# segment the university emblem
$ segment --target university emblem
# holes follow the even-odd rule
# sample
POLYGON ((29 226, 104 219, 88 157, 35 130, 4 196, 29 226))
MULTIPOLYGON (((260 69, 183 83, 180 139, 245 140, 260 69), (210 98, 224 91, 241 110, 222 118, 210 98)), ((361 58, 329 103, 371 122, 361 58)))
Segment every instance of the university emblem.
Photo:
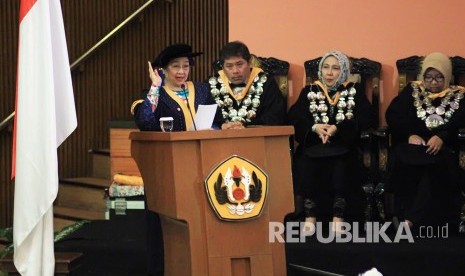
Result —
POLYGON ((238 156, 232 156, 221 162, 213 169, 205 180, 205 184, 208 198, 213 209, 220 219, 230 221, 251 219, 260 216, 264 205, 268 189, 268 177, 264 171, 250 161, 238 156))

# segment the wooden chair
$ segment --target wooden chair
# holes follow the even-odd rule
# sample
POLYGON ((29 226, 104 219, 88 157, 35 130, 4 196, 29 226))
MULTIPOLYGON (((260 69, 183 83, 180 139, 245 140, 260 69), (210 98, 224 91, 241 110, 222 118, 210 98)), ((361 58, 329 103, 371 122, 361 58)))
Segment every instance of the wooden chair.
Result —
MULTIPOLYGON (((380 199, 383 192, 382 186, 378 186, 378 153, 376 140, 373 134, 375 130, 371 129, 362 132, 361 136, 360 155, 360 159, 363 164, 363 183, 361 184, 366 196, 367 202, 365 209, 365 221, 378 220, 380 216, 384 216, 383 206, 380 199)), ((351 64, 351 74, 348 80, 360 83, 361 90, 365 92, 375 111, 373 121, 376 128, 378 126, 379 118, 379 84, 381 68, 381 63, 365 58, 359 58, 349 57, 351 64)), ((306 86, 318 80, 318 67, 322 57, 304 61, 304 65, 306 76, 306 86)))

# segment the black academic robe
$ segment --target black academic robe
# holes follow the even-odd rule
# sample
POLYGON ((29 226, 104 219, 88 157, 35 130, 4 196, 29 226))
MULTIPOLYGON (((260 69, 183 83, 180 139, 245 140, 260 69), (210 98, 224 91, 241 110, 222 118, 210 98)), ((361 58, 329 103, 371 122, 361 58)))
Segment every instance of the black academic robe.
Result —
MULTIPOLYGON (((144 101, 134 108, 134 119, 139 129, 143 131, 161 131, 159 120, 162 117, 174 117, 173 126, 173 131, 186 131, 186 116, 190 116, 190 112, 184 112, 180 105, 165 91, 163 87, 160 87, 159 92, 159 96, 157 108, 153 112, 151 103, 149 99, 147 99, 147 94, 148 90, 144 90, 142 93, 142 98, 144 101)), ((198 83, 194 82, 195 96, 194 105, 189 107, 197 110, 199 105, 204 105, 215 104, 215 102, 211 96, 208 85, 204 83, 198 83)), ((212 128, 219 128, 224 121, 218 109, 212 128)))
POLYGON ((336 123, 337 106, 331 113, 329 101, 325 98, 325 104, 328 108, 329 124, 336 124, 337 128, 336 134, 330 138, 330 142, 324 145, 318 135, 311 130, 315 123, 314 118, 309 108, 310 102, 307 96, 310 91, 316 92, 324 90, 316 84, 303 88, 297 101, 291 108, 288 114, 289 122, 295 127, 295 139, 299 144, 295 153, 293 163, 294 190, 296 194, 311 198, 317 197, 325 192, 337 196, 344 197, 352 191, 360 189, 360 168, 357 149, 361 132, 373 126, 373 111, 370 103, 358 84, 349 83, 345 86, 341 85, 337 90, 341 91, 354 87, 357 91, 354 97, 355 107, 353 111, 353 118, 336 123))
MULTIPOLYGON (((256 115, 253 119, 252 117, 250 122, 244 122, 244 126, 251 125, 284 125, 286 122, 286 107, 285 100, 276 82, 272 76, 264 72, 260 72, 258 76, 266 75, 267 79, 263 86, 263 92, 260 98, 260 104, 256 111, 256 115)), ((233 101, 232 109, 239 110, 243 106, 243 102, 237 101, 231 97, 233 101)), ((219 81, 216 85, 217 90, 221 88, 221 84, 219 81)), ((229 108, 224 107, 222 108, 225 112, 229 112, 229 108)), ((218 74, 213 77, 219 78, 218 74)), ((229 117, 224 119, 228 121, 229 117)))
MULTIPOLYGON (((423 120, 417 116, 417 109, 414 105, 413 88, 411 83, 392 101, 386 112, 386 119, 391 137, 392 147, 388 165, 388 176, 386 189, 397 195, 399 200, 398 209, 399 213, 415 223, 424 221, 428 217, 432 217, 431 208, 438 209, 434 207, 449 205, 449 210, 454 209, 458 212, 460 190, 459 186, 462 179, 458 161, 458 143, 457 136, 459 129, 465 127, 465 100, 460 100, 458 108, 447 123, 435 128, 428 128, 423 120), (437 155, 426 154, 426 146, 408 145, 408 137, 415 134, 423 138, 426 142, 435 135, 441 138, 443 142, 442 148, 437 155)), ((437 98, 431 102, 435 107, 440 105, 442 98, 437 98)))

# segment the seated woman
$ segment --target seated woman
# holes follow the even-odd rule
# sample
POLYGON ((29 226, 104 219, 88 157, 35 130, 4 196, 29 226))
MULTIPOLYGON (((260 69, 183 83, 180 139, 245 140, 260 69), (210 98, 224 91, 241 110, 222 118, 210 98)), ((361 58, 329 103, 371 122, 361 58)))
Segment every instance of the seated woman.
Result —
POLYGON ((290 122, 295 128, 295 139, 299 144, 294 157, 293 173, 295 194, 305 198, 304 204, 305 220, 312 229, 323 206, 321 199, 328 195, 333 199, 332 210, 333 230, 338 232, 340 226, 336 222, 344 222, 344 213, 346 209, 347 195, 356 189, 361 189, 358 177, 359 173, 357 143, 362 130, 368 129, 371 125, 372 112, 370 103, 366 97, 364 91, 360 91, 358 83, 345 83, 350 73, 350 63, 348 57, 339 51, 330 51, 323 56, 319 64, 318 74, 319 80, 308 86, 304 87, 297 101, 291 108, 288 115, 290 122))
MULTIPOLYGON (((194 83, 187 80, 190 72, 190 68, 193 64, 193 57, 200 55, 202 53, 193 53, 190 45, 182 44, 176 44, 167 47, 159 54, 153 62, 148 64, 149 77, 152 83, 150 90, 143 90, 143 99, 134 102, 131 108, 136 124, 140 130, 147 131, 160 131, 161 129, 159 121, 161 117, 173 117, 173 131, 183 131, 188 130, 193 123, 193 118, 199 105, 204 104, 215 104, 210 92, 208 84, 204 83, 194 83), (158 69, 162 70, 164 77, 162 86, 162 77, 158 74, 158 69)), ((146 209, 148 258, 148 275, 163 275, 164 272, 163 243, 162 233, 159 216, 155 213, 146 209)), ((214 124, 218 129, 224 121, 218 109, 214 124)))
POLYGON ((449 86, 452 73, 452 65, 450 59, 442 53, 432 53, 424 59, 418 81, 411 82, 391 103, 386 112, 386 118, 392 137, 393 152, 389 164, 387 189, 391 190, 400 199, 401 215, 405 223, 411 227, 432 223, 446 223, 448 215, 458 221, 460 209, 460 192, 458 180, 460 173, 457 150, 457 134, 459 129, 465 126, 465 102, 462 101, 465 91, 463 87, 455 86, 449 86))

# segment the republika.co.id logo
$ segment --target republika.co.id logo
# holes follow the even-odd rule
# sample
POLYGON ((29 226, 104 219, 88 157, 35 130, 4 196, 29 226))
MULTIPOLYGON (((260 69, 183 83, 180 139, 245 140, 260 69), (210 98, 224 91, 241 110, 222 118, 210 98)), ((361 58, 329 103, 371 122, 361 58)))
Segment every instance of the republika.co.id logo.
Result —
MULTIPOLYGON (((269 222, 269 243, 277 242, 284 243, 304 243, 308 237, 312 237, 316 238, 318 242, 325 243, 335 242, 340 243, 377 243, 381 242, 388 243, 398 243, 402 241, 406 241, 410 243, 414 243, 414 237, 410 228, 406 223, 401 222, 394 233, 394 237, 390 236, 386 233, 392 223, 388 222, 383 223, 377 222, 368 222, 361 224, 357 222, 347 223, 349 222, 338 222, 336 227, 330 221, 327 228, 321 221, 314 224, 303 222, 288 222, 285 224, 278 222, 269 222), (337 228, 339 231, 332 230, 337 228)), ((436 227, 430 226, 420 226, 416 238, 424 239, 427 238, 448 238, 448 224, 436 227)))

